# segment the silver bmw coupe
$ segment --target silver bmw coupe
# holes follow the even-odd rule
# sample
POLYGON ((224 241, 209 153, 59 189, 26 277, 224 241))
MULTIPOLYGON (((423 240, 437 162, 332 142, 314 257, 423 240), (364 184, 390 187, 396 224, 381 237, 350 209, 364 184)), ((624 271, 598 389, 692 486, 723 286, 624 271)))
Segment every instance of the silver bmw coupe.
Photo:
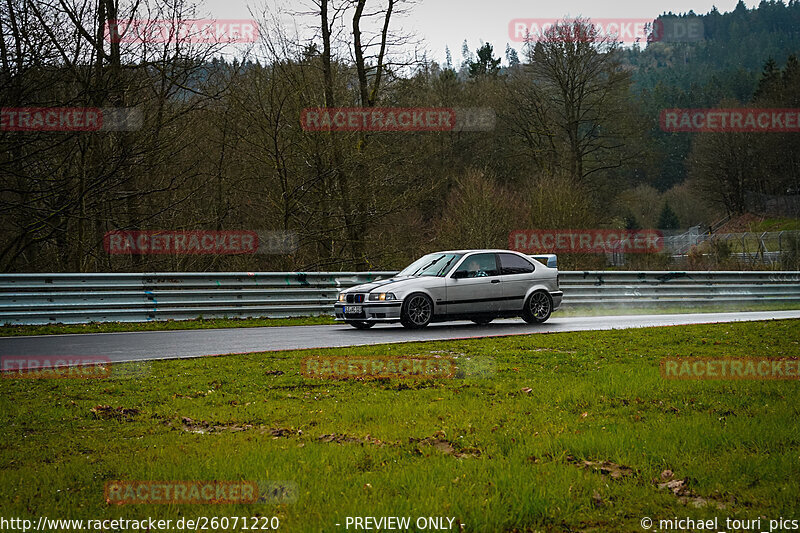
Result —
MULTIPOLYGON (((455 320, 470 320, 478 324, 487 324, 498 317, 522 317, 527 323, 540 323, 546 321, 554 310, 559 308, 563 294, 559 287, 558 270, 547 266, 533 257, 509 250, 459 250, 431 253, 417 260, 392 278, 360 285, 341 291, 335 304, 335 318, 359 329, 366 329, 383 322, 401 322, 403 326, 413 329, 423 328, 432 322, 455 320)), ((548 260, 555 261, 555 256, 549 256, 548 260)))

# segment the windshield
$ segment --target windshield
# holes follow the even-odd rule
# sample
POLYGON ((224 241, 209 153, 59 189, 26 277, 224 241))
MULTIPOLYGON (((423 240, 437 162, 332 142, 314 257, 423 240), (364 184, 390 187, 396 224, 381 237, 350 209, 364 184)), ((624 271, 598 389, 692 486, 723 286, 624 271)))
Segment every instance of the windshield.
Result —
POLYGON ((445 277, 462 256, 462 254, 446 253, 429 254, 419 259, 400 272, 397 276, 424 276, 445 277))

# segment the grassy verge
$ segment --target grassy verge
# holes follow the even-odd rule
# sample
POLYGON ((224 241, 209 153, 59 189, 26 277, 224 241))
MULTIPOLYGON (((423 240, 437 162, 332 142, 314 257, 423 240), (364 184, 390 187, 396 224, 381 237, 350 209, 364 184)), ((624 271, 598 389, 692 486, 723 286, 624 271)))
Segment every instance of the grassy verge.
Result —
POLYGON ((800 220, 795 218, 781 217, 776 218, 769 218, 755 224, 751 224, 750 231, 755 232, 795 231, 800 229, 800 220))
MULTIPOLYGON (((323 325, 336 323, 332 316, 313 316, 315 317, 240 319, 206 319, 154 322, 139 322, 135 323, 119 322, 80 324, 26 325, 10 325, 0 326, 0 337, 42 335, 144 331, 261 327, 278 326, 323 325)), ((674 314, 683 313, 788 310, 800 308, 800 303, 765 302, 749 304, 736 303, 726 304, 698 304, 691 307, 674 305, 670 306, 639 306, 623 305, 562 307, 554 316, 601 316, 647 314, 674 314)))
POLYGON ((135 331, 152 331, 229 328, 312 325, 334 324, 333 316, 313 316, 311 317, 280 318, 236 319, 209 319, 156 321, 148 322, 117 322, 78 324, 22 325, 6 325, 0 326, 0 337, 35 335, 126 332, 135 331))
POLYGON ((673 356, 800 356, 800 320, 558 334, 229 356, 139 364, 137 377, 112 376, 101 380, 0 380, 0 423, 5 430, 0 446, 2 516, 82 518, 178 518, 182 516, 279 516, 284 531, 343 531, 346 516, 454 516, 466 531, 641 531, 639 520, 679 517, 800 518, 800 390, 796 381, 672 381, 660 377, 659 360, 673 356), (297 489, 292 503, 240 505, 108 505, 102 491, 107 480, 176 480, 289 480, 297 489), (481 360, 488 372, 441 380, 314 380, 300 374, 302 358, 309 355, 371 356, 386 355, 454 356, 462 368, 481 360), (133 410, 118 418, 104 416, 100 405, 133 410), (673 488, 659 488, 657 481, 665 470, 672 470, 673 488))

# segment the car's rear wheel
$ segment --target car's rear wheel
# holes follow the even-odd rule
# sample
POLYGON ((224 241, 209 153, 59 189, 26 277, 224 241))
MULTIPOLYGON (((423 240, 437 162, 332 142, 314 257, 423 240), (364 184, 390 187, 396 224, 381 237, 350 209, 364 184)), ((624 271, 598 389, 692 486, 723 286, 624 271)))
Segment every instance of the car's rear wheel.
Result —
POLYGON ((347 323, 357 329, 363 330, 368 329, 374 326, 375 324, 374 322, 354 321, 348 321, 347 323))
POLYGON ((552 298, 546 291, 536 291, 529 296, 524 307, 522 317, 527 323, 542 323, 549 319, 552 312, 553 305, 552 298))
POLYGON ((482 325, 480 326, 486 325, 492 322, 494 318, 488 317, 490 318, 475 318, 471 319, 471 321, 478 325, 482 325))
POLYGON ((410 295, 404 299, 401 310, 401 324, 405 327, 411 329, 420 329, 426 327, 431 321, 433 317, 433 302, 427 295, 420 293, 416 293, 410 295))

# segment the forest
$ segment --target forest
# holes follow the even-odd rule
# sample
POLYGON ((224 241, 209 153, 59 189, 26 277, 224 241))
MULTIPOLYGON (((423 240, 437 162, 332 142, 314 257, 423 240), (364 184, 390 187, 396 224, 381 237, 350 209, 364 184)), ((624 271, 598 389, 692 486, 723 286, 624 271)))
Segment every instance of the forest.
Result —
MULTIPOLYGON (((508 246, 509 233, 520 229, 651 228, 671 232, 762 209, 757 199, 800 196, 800 136, 796 133, 666 132, 659 126, 659 113, 666 108, 800 108, 800 1, 765 1, 750 10, 741 1, 732 12, 662 14, 662 19, 701 19, 705 37, 699 42, 623 44, 598 34, 589 19, 564 19, 540 39, 501 52, 488 45, 437 61, 428 58, 423 44, 395 31, 398 13, 414 6, 397 0, 307 0, 301 12, 316 24, 311 38, 296 36, 268 11, 255 13, 260 38, 233 53, 220 44, 193 41, 137 42, 106 38, 110 22, 124 18, 192 19, 195 8, 182 2, 101 0, 96 2, 9 0, 0 6, 0 108, 42 107, 135 109, 142 119, 137 127, 106 131, 0 131, 0 270, 4 272, 270 271, 392 270, 432 250, 508 246), (237 230, 292 233, 298 241, 289 254, 141 255, 109 254, 103 236, 118 231, 237 230), (303 127, 303 114, 318 108, 426 108, 492 111, 492 128, 457 128, 450 131, 316 131, 303 127)), ((605 259, 601 254, 565 266, 603 267, 605 259)))

